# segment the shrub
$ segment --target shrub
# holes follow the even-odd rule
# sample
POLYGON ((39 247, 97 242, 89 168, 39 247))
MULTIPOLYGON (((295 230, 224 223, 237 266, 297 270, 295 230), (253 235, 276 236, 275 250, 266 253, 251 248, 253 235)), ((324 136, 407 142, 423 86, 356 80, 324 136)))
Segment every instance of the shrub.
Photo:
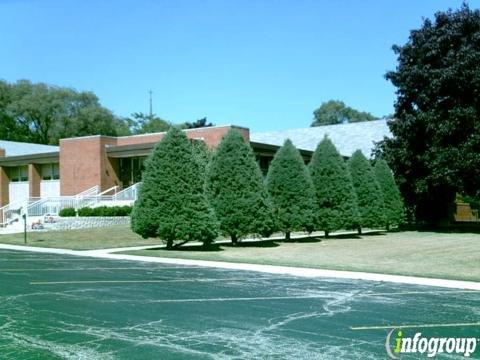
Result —
POLYGON ((85 207, 78 210, 78 215, 81 217, 103 217, 128 216, 131 214, 132 208, 131 206, 100 206, 95 208, 85 207))
POLYGON ((76 212, 74 208, 64 208, 60 210, 59 215, 61 217, 74 217, 76 216, 76 212))

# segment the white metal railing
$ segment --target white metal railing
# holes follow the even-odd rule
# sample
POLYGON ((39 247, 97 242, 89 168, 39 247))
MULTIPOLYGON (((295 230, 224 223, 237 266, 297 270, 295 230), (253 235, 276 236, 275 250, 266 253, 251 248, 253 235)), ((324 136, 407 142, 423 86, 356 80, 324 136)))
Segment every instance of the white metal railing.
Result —
POLYGON ((0 208, 0 225, 3 226, 10 224, 21 217, 22 213, 28 216, 42 216, 48 214, 56 215, 64 208, 73 208, 77 210, 84 207, 94 207, 100 204, 105 204, 114 205, 118 202, 124 203, 127 202, 133 202, 137 199, 139 182, 129 187, 118 192, 118 186, 114 186, 100 193, 99 186, 95 186, 84 191, 76 195, 70 196, 53 196, 42 198, 29 198, 29 200, 13 202, 0 208))
POLYGON ((20 217, 22 212, 22 208, 24 204, 24 202, 17 202, 13 203, 10 203, 0 208, 1 216, 1 226, 5 226, 13 222, 20 217))
POLYGON ((77 194, 76 196, 79 197, 95 195, 99 193, 100 189, 101 188, 97 185, 94 186, 84 191, 77 194))
POLYGON ((141 183, 141 182, 137 183, 136 183, 129 187, 119 192, 114 195, 115 201, 134 201, 137 199, 138 193, 138 189, 141 183))
POLYGON ((139 182, 117 193, 118 186, 112 187, 98 194, 98 186, 87 190, 77 195, 73 196, 46 197, 32 203, 27 206, 25 212, 28 216, 42 216, 46 214, 58 214, 63 208, 73 208, 77 210, 84 207, 94 207, 100 204, 110 203, 112 205, 119 201, 132 202, 136 200, 137 194, 137 190, 139 182), (108 195, 106 194, 113 192, 113 195, 108 195))

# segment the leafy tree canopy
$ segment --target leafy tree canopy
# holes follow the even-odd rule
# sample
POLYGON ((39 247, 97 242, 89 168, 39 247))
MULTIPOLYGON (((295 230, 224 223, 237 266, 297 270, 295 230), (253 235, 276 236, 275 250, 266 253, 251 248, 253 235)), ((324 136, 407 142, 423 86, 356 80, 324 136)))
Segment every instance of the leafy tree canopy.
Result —
POLYGON ((456 192, 472 195, 480 195, 480 78, 480 11, 471 9, 464 4, 458 11, 437 12, 433 20, 425 19, 420 29, 412 30, 406 45, 392 47, 398 58, 397 70, 386 73, 386 77, 397 89, 397 99, 395 105, 395 120, 390 121, 389 126, 394 138, 385 140, 379 146, 378 151, 393 169, 410 213, 419 222, 437 224, 451 218, 453 204, 456 192))
POLYGON ((378 118, 367 112, 362 112, 354 109, 346 105, 343 101, 335 100, 329 100, 329 101, 322 103, 320 107, 314 111, 314 119, 311 126, 318 126, 334 124, 338 124, 346 122, 357 122, 375 120, 378 118))
POLYGON ((46 144, 57 144, 60 138, 98 134, 107 135, 117 135, 117 128, 121 122, 107 109, 101 105, 97 97, 92 92, 79 92, 70 88, 52 86, 42 83, 32 83, 26 80, 22 80, 11 84, 0 80, 0 135, 3 140, 23 141, 46 144))
POLYGON ((131 118, 127 118, 127 121, 130 127, 131 134, 141 134, 161 132, 165 132, 169 130, 172 125, 171 123, 167 121, 162 119, 154 114, 151 115, 140 112, 131 114, 131 118))
POLYGON ((210 122, 207 122, 207 118, 205 117, 192 122, 186 122, 180 125, 183 128, 189 129, 198 128, 209 127, 214 126, 214 124, 210 122))
POLYGON ((270 195, 274 215, 277 227, 286 234, 287 241, 292 231, 313 231, 315 222, 315 216, 316 210, 314 198, 315 194, 312 182, 308 170, 300 153, 295 147, 290 140, 286 140, 284 144, 276 153, 270 165, 268 172, 266 181, 267 189, 270 195))

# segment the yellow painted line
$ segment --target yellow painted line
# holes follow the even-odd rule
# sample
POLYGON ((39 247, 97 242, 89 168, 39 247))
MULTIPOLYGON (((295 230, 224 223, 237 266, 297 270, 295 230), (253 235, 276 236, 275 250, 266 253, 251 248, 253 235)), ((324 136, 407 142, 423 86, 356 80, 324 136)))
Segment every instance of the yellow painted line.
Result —
POLYGON ((193 278, 189 279, 183 279, 149 280, 90 280, 68 281, 44 281, 30 282, 30 285, 47 285, 70 284, 97 284, 136 283, 163 283, 186 282, 210 282, 241 281, 245 281, 250 279, 244 278, 228 278, 210 279, 206 279, 198 278, 196 279, 193 278))
POLYGON ((451 327, 480 327, 480 321, 475 323, 452 323, 444 324, 446 323, 434 324, 422 324, 400 325, 370 326, 354 327, 350 327, 351 330, 373 330, 394 329, 417 328, 428 328, 451 327))
POLYGON ((419 291, 397 292, 392 292, 378 293, 374 292, 370 293, 363 293, 358 295, 358 297, 370 297, 381 296, 402 295, 408 295, 429 294, 438 294, 455 293, 453 294, 460 293, 480 293, 480 290, 436 290, 434 291, 419 291))

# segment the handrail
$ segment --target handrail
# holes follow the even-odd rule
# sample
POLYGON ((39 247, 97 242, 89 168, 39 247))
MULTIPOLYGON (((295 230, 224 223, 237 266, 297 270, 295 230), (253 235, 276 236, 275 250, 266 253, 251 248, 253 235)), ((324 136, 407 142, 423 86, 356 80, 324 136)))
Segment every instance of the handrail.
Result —
POLYGON ((87 195, 91 195, 92 193, 96 194, 98 193, 100 189, 99 185, 96 185, 92 187, 77 194, 76 196, 78 197, 82 197, 87 195))
POLYGON ((117 190, 118 186, 114 186, 96 195, 97 196, 102 196, 114 190, 115 192, 114 194, 116 194, 116 188, 117 190))

